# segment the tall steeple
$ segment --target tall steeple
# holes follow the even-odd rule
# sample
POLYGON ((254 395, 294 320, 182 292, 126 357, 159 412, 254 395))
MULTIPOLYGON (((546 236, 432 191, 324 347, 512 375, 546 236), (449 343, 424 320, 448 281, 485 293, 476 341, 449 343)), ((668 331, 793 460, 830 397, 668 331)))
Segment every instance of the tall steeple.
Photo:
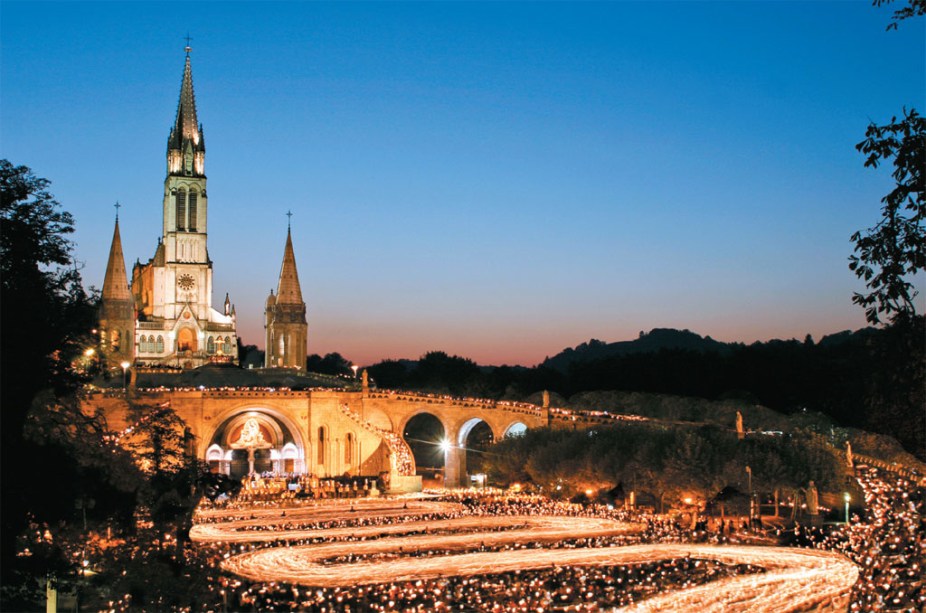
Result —
MULTIPOLYGON (((133 361, 135 341, 135 318, 134 299, 129 289, 125 266, 117 213, 111 247, 102 289, 99 317, 100 341, 100 348, 104 358, 110 362, 109 366, 113 367, 123 361, 133 361)), ((117 211, 120 205, 116 203, 117 211)))
POLYGON ((276 296, 272 291, 266 302, 265 319, 266 332, 265 363, 266 367, 284 367, 305 369, 307 338, 306 306, 302 296, 292 242, 291 230, 288 226, 287 236, 276 296))
POLYGON ((204 176, 204 161, 205 147, 202 128, 198 121, 196 107, 190 56, 190 46, 186 50, 186 56, 176 117, 168 139, 168 150, 169 174, 173 174, 185 176, 204 176))
POLYGON ((163 239, 166 249, 165 255, 168 262, 179 262, 205 264, 209 262, 206 243, 208 215, 208 202, 206 190, 205 161, 205 147, 202 125, 198 123, 190 56, 190 49, 187 45, 184 68, 175 120, 169 133, 167 151, 167 175, 165 182, 163 213, 163 239))

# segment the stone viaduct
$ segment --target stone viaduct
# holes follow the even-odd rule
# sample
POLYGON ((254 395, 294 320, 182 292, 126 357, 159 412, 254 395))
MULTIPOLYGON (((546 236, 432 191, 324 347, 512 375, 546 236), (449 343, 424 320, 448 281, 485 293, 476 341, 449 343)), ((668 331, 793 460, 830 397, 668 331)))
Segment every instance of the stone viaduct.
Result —
POLYGON ((112 432, 124 432, 155 407, 168 405, 182 418, 193 437, 196 456, 210 464, 212 470, 239 476, 248 473, 248 451, 242 448, 243 432, 259 433, 260 445, 251 451, 254 470, 313 474, 319 477, 343 476, 376 476, 388 471, 393 491, 421 489, 421 477, 415 477, 414 459, 403 435, 410 420, 423 413, 438 419, 444 430, 444 482, 449 488, 467 483, 466 453, 467 440, 474 427, 483 422, 491 429, 493 440, 499 440, 514 429, 537 428, 563 419, 549 406, 377 390, 364 387, 359 390, 321 388, 306 390, 231 388, 159 388, 97 391, 87 395, 83 408, 90 413, 101 409, 112 432))

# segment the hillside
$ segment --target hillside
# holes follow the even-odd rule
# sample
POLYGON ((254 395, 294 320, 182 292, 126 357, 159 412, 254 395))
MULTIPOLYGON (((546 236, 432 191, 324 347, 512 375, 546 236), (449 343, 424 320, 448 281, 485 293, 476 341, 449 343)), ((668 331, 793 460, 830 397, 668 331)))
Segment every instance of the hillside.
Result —
POLYGON ((731 352, 737 345, 716 341, 708 336, 704 337, 688 330, 682 330, 658 328, 646 333, 641 332, 639 337, 633 340, 608 343, 594 339, 573 348, 567 348, 558 354, 545 360, 541 365, 565 372, 572 363, 624 356, 639 353, 654 353, 665 349, 684 350, 705 353, 711 352, 725 354, 731 352))

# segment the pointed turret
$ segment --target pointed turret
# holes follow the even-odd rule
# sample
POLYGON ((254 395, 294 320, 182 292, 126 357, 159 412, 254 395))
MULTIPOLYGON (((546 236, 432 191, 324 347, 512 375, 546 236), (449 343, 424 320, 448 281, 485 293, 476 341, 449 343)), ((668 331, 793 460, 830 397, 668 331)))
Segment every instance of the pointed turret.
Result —
POLYGON ((265 365, 269 367, 287 367, 301 369, 305 368, 307 337, 306 306, 303 300, 297 270, 290 229, 288 227, 286 242, 276 295, 272 291, 266 302, 265 312, 267 333, 265 365))
POLYGON ((129 289, 117 216, 115 223, 113 237, 102 290, 99 317, 100 341, 100 350, 111 366, 126 361, 133 362, 135 341, 135 320, 134 299, 129 289))
POLYGON ((285 304, 292 305, 304 305, 301 291, 293 248, 290 230, 288 228, 287 237, 278 285, 276 303, 279 305, 285 304))
POLYGON ((102 300, 131 300, 131 294, 129 290, 119 227, 118 217, 115 223, 113 236, 102 291, 102 300))

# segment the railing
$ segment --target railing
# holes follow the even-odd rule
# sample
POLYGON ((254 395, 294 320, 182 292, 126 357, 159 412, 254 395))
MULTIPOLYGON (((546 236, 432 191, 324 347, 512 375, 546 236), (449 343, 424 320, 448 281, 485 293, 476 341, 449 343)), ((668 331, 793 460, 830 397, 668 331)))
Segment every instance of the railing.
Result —
POLYGON ((926 486, 926 477, 914 469, 908 468, 896 462, 889 462, 865 455, 853 453, 853 459, 854 463, 867 465, 898 474, 904 477, 917 482, 922 486, 926 486))
POLYGON ((366 430, 380 437, 385 443, 390 452, 391 457, 395 458, 395 470, 399 475, 408 476, 414 476, 416 472, 414 457, 408 444, 399 436, 391 431, 380 428, 365 420, 346 404, 339 405, 342 412, 352 420, 366 430))

